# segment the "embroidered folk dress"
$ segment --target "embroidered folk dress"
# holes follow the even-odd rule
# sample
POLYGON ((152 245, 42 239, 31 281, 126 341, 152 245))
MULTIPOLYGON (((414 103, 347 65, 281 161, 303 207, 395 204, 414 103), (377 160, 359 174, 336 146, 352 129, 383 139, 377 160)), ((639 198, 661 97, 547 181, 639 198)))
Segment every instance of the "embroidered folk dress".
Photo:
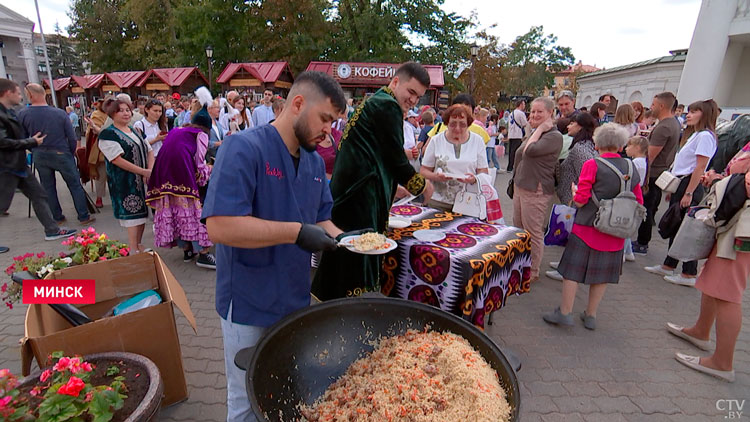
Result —
MULTIPOLYGON (((421 194, 425 186, 425 179, 411 166, 404 153, 403 112, 391 89, 385 87, 363 102, 349 121, 340 142, 330 186, 334 202, 332 212, 332 222, 345 232, 362 229, 372 229, 377 232, 385 233, 390 209, 398 184, 402 185, 414 196, 421 194)), ((335 251, 324 253, 312 286, 313 293, 321 300, 350 296, 358 296, 367 291, 380 291, 380 275, 382 271, 382 256, 355 254, 342 247, 335 251)))
POLYGON ((111 125, 100 132, 98 144, 106 159, 107 179, 115 218, 119 220, 122 227, 132 227, 147 223, 147 207, 145 201, 146 188, 142 176, 125 170, 111 163, 119 156, 133 164, 144 169, 148 167, 148 153, 151 149, 150 145, 142 139, 140 135, 131 128, 131 133, 127 134, 111 125))
POLYGON ((164 140, 149 180, 149 189, 146 195, 147 204, 154 209, 154 242, 157 247, 173 247, 177 245, 177 240, 196 241, 204 248, 212 246, 205 225, 200 222, 202 207, 199 196, 198 186, 206 186, 210 175, 210 169, 206 163, 205 158, 208 145, 208 135, 200 129, 192 127, 174 128, 164 140))

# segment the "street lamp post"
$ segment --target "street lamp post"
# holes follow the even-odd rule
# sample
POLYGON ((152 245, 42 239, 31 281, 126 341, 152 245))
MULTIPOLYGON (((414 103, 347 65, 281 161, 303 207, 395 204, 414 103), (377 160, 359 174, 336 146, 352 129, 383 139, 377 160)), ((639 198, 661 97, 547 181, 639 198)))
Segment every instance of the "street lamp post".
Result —
POLYGON ((212 90, 212 63, 213 49, 210 45, 208 46, 207 46, 205 50, 208 61, 208 68, 209 86, 209 90, 212 90))
POLYGON ((475 84, 475 65, 479 50, 479 48, 476 44, 472 44, 470 48, 472 65, 471 66, 471 72, 470 93, 473 97, 474 94, 475 84))

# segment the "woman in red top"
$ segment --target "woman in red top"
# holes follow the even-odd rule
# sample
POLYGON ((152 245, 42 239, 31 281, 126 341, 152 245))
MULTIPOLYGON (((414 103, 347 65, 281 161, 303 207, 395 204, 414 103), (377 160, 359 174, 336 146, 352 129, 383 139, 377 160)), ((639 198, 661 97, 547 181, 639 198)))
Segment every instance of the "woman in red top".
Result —
MULTIPOLYGON (((542 317, 547 323, 559 325, 573 325, 573 319, 571 315, 577 289, 579 283, 589 285, 589 297, 587 309, 580 315, 585 327, 591 330, 595 329, 595 319, 598 306, 604 294, 607 284, 617 284, 620 276, 623 258, 624 239, 600 232, 592 225, 598 208, 591 199, 593 191, 600 200, 613 198, 620 193, 621 176, 604 164, 595 159, 584 162, 577 186, 572 184, 573 201, 578 210, 572 232, 560 262, 558 270, 563 277, 563 284, 561 305, 552 312, 542 317)), ((618 153, 626 143, 629 137, 626 129, 616 123, 608 123, 596 129, 593 136, 595 147, 600 152, 600 157, 616 167, 623 174, 628 175, 628 160, 620 157, 618 153)), ((634 178, 635 183, 631 183, 631 188, 639 204, 644 203, 638 178, 634 178)), ((630 166, 634 173, 636 168, 630 166)))

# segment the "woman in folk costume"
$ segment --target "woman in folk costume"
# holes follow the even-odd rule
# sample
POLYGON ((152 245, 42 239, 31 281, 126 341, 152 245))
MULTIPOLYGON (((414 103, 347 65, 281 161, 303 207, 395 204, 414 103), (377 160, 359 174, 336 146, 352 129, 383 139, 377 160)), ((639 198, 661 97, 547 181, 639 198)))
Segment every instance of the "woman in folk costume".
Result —
POLYGON ((169 247, 180 246, 184 251, 184 261, 189 263, 198 251, 197 267, 216 269, 215 257, 209 253, 210 242, 205 225, 200 222, 202 210, 199 194, 199 186, 205 186, 209 180, 210 169, 205 160, 209 138, 208 134, 212 126, 212 120, 206 108, 213 100, 209 91, 204 86, 195 91, 199 101, 191 112, 191 123, 185 126, 173 129, 164 140, 158 155, 149 182, 149 189, 146 195, 146 202, 155 210, 154 223, 154 238, 156 247, 169 247))
POLYGON ((89 118, 85 118, 89 126, 86 133, 86 140, 87 162, 89 170, 89 176, 94 181, 96 200, 96 208, 103 208, 103 198, 107 183, 106 163, 105 158, 98 145, 98 136, 100 131, 109 116, 102 110, 103 100, 98 100, 95 104, 95 109, 89 118))
POLYGON ((132 114, 131 103, 111 97, 104 102, 103 108, 114 122, 99 133, 98 146, 106 159, 106 173, 114 215, 122 227, 127 229, 128 243, 132 250, 137 248, 138 252, 144 252, 146 248, 141 244, 148 212, 145 200, 146 182, 151 173, 154 163, 154 158, 151 145, 142 138, 129 124, 132 114))

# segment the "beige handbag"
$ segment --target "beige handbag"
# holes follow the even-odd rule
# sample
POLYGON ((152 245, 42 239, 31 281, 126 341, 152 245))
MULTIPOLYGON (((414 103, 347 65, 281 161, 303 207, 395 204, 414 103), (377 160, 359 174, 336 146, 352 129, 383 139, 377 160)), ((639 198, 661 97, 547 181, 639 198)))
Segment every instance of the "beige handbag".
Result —
POLYGON ((672 168, 668 169, 670 170, 663 171, 656 181, 655 183, 663 192, 671 194, 676 192, 680 184, 681 178, 676 176, 671 172, 672 168))

